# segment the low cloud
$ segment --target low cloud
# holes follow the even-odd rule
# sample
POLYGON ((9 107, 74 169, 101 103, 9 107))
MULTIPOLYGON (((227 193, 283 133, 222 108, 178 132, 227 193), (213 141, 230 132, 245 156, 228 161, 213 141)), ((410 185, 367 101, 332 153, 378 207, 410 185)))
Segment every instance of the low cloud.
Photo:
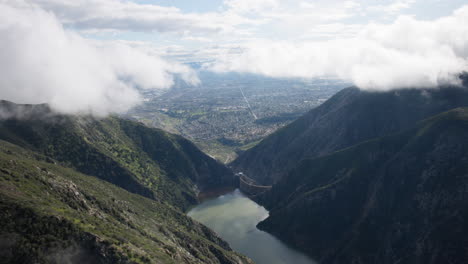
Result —
POLYGON ((179 75, 189 83, 198 84, 198 79, 191 69, 180 64, 170 63, 147 51, 124 43, 113 41, 107 42, 90 40, 82 37, 78 34, 64 28, 55 15, 33 4, 21 1, 2 1, 0 5, 0 70, 2 74, 0 81, 0 98, 20 103, 48 103, 56 111, 67 113, 81 113, 99 115, 105 115, 109 113, 125 111, 140 101, 139 89, 167 89, 173 84, 174 75, 179 75))
POLYGON ((241 54, 219 54, 215 62, 204 66, 214 72, 226 72, 230 71, 255 73, 273 77, 291 77, 310 78, 332 76, 353 82, 362 89, 383 90, 408 87, 432 87, 448 83, 455 84, 459 82, 458 74, 468 70, 468 12, 468 5, 457 10, 450 16, 431 21, 423 21, 407 16, 401 16, 392 23, 387 25, 379 24, 367 25, 353 38, 296 43, 286 42, 258 41, 243 45, 241 54))

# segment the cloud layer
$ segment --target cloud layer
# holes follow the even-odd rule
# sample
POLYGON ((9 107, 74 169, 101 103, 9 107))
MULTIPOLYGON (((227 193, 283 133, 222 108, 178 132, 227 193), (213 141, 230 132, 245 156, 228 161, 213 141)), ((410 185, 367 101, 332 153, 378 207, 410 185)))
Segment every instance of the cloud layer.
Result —
POLYGON ((408 16, 401 16, 394 23, 386 25, 373 24, 365 26, 356 37, 344 39, 337 39, 325 41, 307 41, 302 43, 261 41, 252 42, 243 46, 243 51, 240 55, 220 54, 216 62, 206 66, 211 70, 221 72, 231 71, 256 73, 274 77, 293 77, 310 78, 328 76, 332 76, 352 81, 358 86, 364 89, 384 90, 408 87, 432 87, 445 83, 457 83, 457 74, 468 70, 468 5, 457 10, 450 16, 431 21, 420 21, 408 16))
POLYGON ((188 82, 195 83, 199 81, 190 68, 177 64, 169 63, 154 55, 124 43, 116 42, 92 41, 64 28, 55 15, 35 5, 20 1, 2 1, 0 5, 0 70, 2 74, 0 81, 0 98, 20 103, 49 103, 54 110, 67 113, 88 113, 98 115, 105 115, 111 112, 125 111, 140 101, 139 89, 162 89, 170 87, 173 83, 173 74, 179 74, 188 82))
POLYGON ((213 35, 219 33, 232 33, 235 26, 240 24, 249 23, 249 19, 245 18, 234 13, 209 12, 201 13, 191 13, 185 12, 176 7, 168 6, 162 6, 149 3, 135 3, 130 1, 120 0, 34 0, 35 4, 39 5, 44 9, 55 13, 61 22, 65 25, 81 31, 94 32, 134 32, 157 33, 172 33, 178 36, 182 35, 191 36, 213 35))
POLYGON ((0 98, 22 103, 48 103, 56 110, 68 113, 90 113, 99 115, 126 110, 140 101, 139 89, 164 89, 172 86, 174 75, 178 75, 191 84, 199 83, 196 74, 189 67, 162 59, 159 55, 185 62, 211 62, 204 68, 220 72, 234 71, 255 73, 275 77, 297 77, 301 78, 336 77, 352 82, 364 89, 385 90, 406 87, 425 87, 458 82, 456 76, 468 68, 468 5, 445 17, 422 21, 421 14, 431 13, 422 7, 431 5, 432 10, 464 5, 463 0, 440 3, 436 0, 368 0, 364 1, 342 0, 225 0, 203 12, 188 11, 181 8, 123 0, 0 0, 0 94, 0 98), (368 24, 379 20, 379 24, 368 24), (112 39, 105 41, 96 39, 112 39))

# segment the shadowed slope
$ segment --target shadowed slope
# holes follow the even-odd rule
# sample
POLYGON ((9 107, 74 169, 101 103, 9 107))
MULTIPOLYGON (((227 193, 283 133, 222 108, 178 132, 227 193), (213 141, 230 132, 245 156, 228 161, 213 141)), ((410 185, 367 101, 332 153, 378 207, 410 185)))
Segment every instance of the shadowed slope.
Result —
POLYGON ((266 138, 256 146, 242 154, 231 164, 237 171, 241 171, 258 182, 266 185, 276 182, 287 172, 296 166, 302 159, 322 156, 353 145, 366 140, 394 133, 414 126, 416 122, 447 110, 462 106, 468 106, 468 88, 446 88, 420 90, 410 89, 385 92, 372 92, 362 91, 356 88, 347 88, 338 93, 320 106, 312 110, 294 122, 271 135, 266 138))
POLYGON ((291 243, 325 263, 406 263, 410 264, 453 263, 466 263, 468 259, 467 251, 468 211, 468 108, 459 108, 433 117, 420 123, 414 128, 398 134, 368 141, 320 158, 303 160, 287 177, 283 177, 261 201, 270 209, 270 216, 258 226, 291 243))

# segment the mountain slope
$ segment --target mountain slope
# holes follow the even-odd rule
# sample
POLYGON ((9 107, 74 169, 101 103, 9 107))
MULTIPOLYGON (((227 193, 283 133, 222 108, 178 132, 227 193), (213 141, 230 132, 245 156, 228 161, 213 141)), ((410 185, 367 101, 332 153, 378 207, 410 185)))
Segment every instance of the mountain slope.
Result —
POLYGON ((414 128, 398 134, 372 140, 319 158, 303 160, 287 177, 283 177, 261 200, 270 210, 270 216, 259 224, 260 228, 272 233, 289 242, 315 257, 322 263, 409 263, 413 264, 450 263, 464 263, 468 262, 468 189, 468 108, 460 108, 436 116, 420 123, 414 128))
POLYGON ((60 115, 53 114, 45 105, 17 105, 3 100, 0 104, 0 111, 6 118, 0 121, 0 139, 5 140, 48 156, 85 174, 92 175, 117 185, 131 192, 139 194, 149 198, 165 201, 184 210, 196 203, 196 196, 198 189, 214 188, 220 186, 232 186, 233 175, 229 169, 203 153, 187 140, 179 136, 168 133, 158 129, 152 129, 138 123, 113 117, 102 119, 95 119, 91 117, 83 117, 60 115))
POLYGON ((233 186, 233 175, 228 168, 204 154, 186 139, 130 121, 112 117, 98 119, 87 116, 75 116, 54 114, 47 105, 20 105, 5 101, 0 101, 0 222, 0 263, 252 263, 248 259, 232 251, 227 244, 209 229, 186 216, 184 211, 197 203, 197 195, 200 190, 209 190, 220 187, 233 186))
POLYGON ((248 259, 233 252, 225 242, 209 229, 186 216, 182 211, 169 205, 128 192, 112 184, 94 177, 85 175, 59 165, 53 159, 0 140, 0 223, 0 263, 201 263, 252 263, 248 259))
POLYGON ((384 92, 372 92, 362 91, 356 88, 348 88, 341 91, 320 106, 312 110, 294 122, 266 138, 256 146, 243 153, 231 164, 235 170, 242 171, 262 184, 270 184, 276 182, 286 173, 297 165, 302 159, 322 156, 353 145, 366 140, 394 133, 414 126, 416 122, 434 115, 457 107, 468 106, 468 88, 445 87, 438 89, 430 89, 420 90, 412 89, 384 92))

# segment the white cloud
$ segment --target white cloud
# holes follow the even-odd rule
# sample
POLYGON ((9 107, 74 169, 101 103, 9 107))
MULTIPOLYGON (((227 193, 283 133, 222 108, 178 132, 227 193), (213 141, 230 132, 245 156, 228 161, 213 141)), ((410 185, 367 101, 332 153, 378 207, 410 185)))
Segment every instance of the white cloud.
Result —
POLYGON ((278 0, 225 0, 224 5, 233 12, 245 13, 254 12, 262 12, 268 9, 272 9, 277 8, 280 4, 278 0))
POLYGON ((138 102, 140 98, 136 88, 165 88, 171 86, 174 73, 180 75, 189 82, 198 83, 195 74, 185 66, 169 63, 160 56, 186 62, 218 60, 211 68, 218 71, 245 71, 280 77, 300 77, 335 76, 353 81, 364 88, 387 89, 404 86, 429 86, 452 80, 453 75, 467 68, 467 8, 460 9, 451 16, 432 21, 421 21, 411 17, 395 18, 400 14, 422 4, 421 0, 362 0, 225 0, 222 5, 204 13, 188 12, 180 8, 159 6, 149 1, 145 4, 122 0, 0 0, 0 67, 5 77, 0 80, 0 97, 21 102, 49 102, 57 109, 68 112, 79 111, 101 113, 123 110, 138 102), (93 32, 89 37, 111 38, 111 41, 91 41, 78 34, 93 32), (369 25, 369 20, 384 23, 396 21, 389 25, 379 24, 369 25), (120 37, 133 41, 116 41, 120 37), (109 32, 119 32, 112 36, 109 32))
POLYGON ((387 14, 389 15, 393 15, 397 14, 402 10, 410 8, 416 1, 417 0, 397 0, 385 5, 381 5, 369 6, 368 11, 378 12, 382 12, 387 14))
POLYGON ((55 110, 67 113, 89 113, 99 115, 126 110, 140 101, 140 96, 136 88, 152 88, 161 89, 170 87, 173 82, 173 74, 181 74, 188 82, 197 83, 198 79, 188 67, 169 63, 152 54, 124 43, 102 42, 88 40, 71 31, 64 29, 62 25, 52 13, 43 10, 35 5, 20 1, 2 1, 0 5, 0 70, 2 74, 0 81, 0 98, 21 103, 49 103, 55 110))
MULTIPOLYGON (((293 39, 297 40, 304 39, 303 35, 307 31, 312 32, 312 28, 319 30, 318 27, 326 27, 326 25, 337 24, 346 19, 350 19, 358 15, 362 6, 354 1, 346 0, 286 0, 282 1, 272 0, 228 0, 224 2, 227 9, 226 14, 237 14, 240 16, 247 17, 252 21, 256 21, 250 23, 251 38, 265 37, 275 39, 293 39)), ((329 37, 331 34, 338 35, 340 31, 333 32, 322 33, 317 34, 315 38, 329 37)), ((237 32, 239 32, 239 27, 235 27, 237 32)))
POLYGON ((246 44, 241 55, 230 56, 226 54, 219 57, 217 62, 208 66, 215 71, 229 71, 250 72, 275 77, 295 77, 310 78, 324 76, 336 76, 343 79, 352 81, 361 88, 382 90, 406 87, 423 87, 434 86, 448 82, 456 82, 458 73, 468 70, 468 13, 468 5, 454 12, 451 16, 432 21, 420 21, 410 17, 402 16, 390 25, 368 25, 354 38, 299 43, 262 41, 246 44))
POLYGON ((201 35, 225 33, 234 31, 236 25, 252 23, 255 22, 234 13, 205 12, 207 13, 187 13, 175 7, 168 7, 152 4, 141 4, 128 1, 116 0, 34 0, 34 3, 49 11, 54 12, 63 24, 78 30, 90 32, 108 31, 160 33, 173 33, 181 35, 201 35))
MULTIPOLYGON (((236 42, 241 43, 248 39, 262 38, 300 40, 307 39, 347 37, 356 32, 355 28, 359 27, 371 20, 388 21, 395 18, 398 13, 413 6, 418 0, 367 0, 363 1, 341 0, 223 0, 221 6, 213 6, 210 11, 200 12, 189 12, 182 8, 158 5, 150 1, 137 3, 129 0, 25 0, 34 3, 55 14, 66 27, 82 33, 87 33, 91 37, 129 38, 128 32, 132 32, 131 38, 140 38, 145 39, 154 38, 167 40, 179 44, 185 41, 186 46, 221 44, 236 42), (347 30, 340 30, 339 24, 346 25, 347 30), (328 28, 328 32, 323 31, 328 28)), ((177 4, 169 1, 166 5, 177 4)))
MULTIPOLYGON (((302 29, 319 25, 323 23, 328 24, 354 17, 363 12, 362 4, 349 0, 283 0, 224 0, 222 7, 209 12, 197 13, 190 13, 175 7, 169 7, 148 3, 144 4, 121 0, 33 0, 37 4, 47 10, 55 13, 62 23, 77 30, 94 33, 101 32, 135 32, 158 33, 172 33, 185 39, 199 40, 203 42, 207 38, 229 38, 242 36, 247 30, 252 36, 265 30, 264 26, 267 25, 274 29, 274 35, 289 35, 292 31, 295 35, 302 29)), ((414 0, 398 0, 386 4, 372 5, 366 4, 368 13, 385 10, 399 10, 414 0)))

